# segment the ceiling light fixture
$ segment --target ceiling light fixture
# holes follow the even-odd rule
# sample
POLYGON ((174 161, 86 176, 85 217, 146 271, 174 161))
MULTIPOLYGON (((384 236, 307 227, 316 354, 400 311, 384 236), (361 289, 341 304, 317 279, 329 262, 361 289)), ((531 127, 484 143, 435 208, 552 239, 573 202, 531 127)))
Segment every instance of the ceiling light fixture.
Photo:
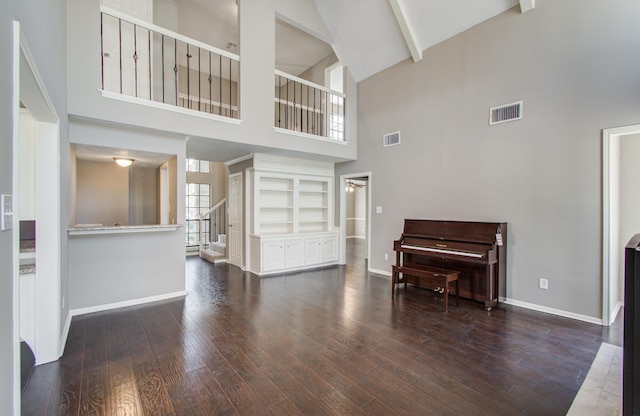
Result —
POLYGON ((121 158, 113 157, 114 160, 119 166, 123 167, 127 167, 131 165, 134 161, 134 159, 126 158, 121 158))

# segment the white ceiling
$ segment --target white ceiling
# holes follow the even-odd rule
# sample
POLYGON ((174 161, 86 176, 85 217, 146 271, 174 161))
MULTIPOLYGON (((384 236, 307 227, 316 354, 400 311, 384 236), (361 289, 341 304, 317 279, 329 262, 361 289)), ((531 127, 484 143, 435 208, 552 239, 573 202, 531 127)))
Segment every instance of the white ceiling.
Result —
POLYGON ((174 157, 175 155, 142 151, 128 150, 98 146, 79 144, 71 144, 77 158, 76 159, 99 162, 114 163, 114 157, 129 158, 134 160, 134 165, 138 167, 151 168, 157 168, 165 162, 174 157))
MULTIPOLYGON (((389 0, 313 0, 332 37, 332 46, 341 62, 348 67, 354 79, 358 82, 382 70, 411 57, 411 54, 389 0)), ((395 0, 404 7, 406 20, 414 32, 418 49, 422 51, 431 47, 519 4, 519 0, 395 0)))

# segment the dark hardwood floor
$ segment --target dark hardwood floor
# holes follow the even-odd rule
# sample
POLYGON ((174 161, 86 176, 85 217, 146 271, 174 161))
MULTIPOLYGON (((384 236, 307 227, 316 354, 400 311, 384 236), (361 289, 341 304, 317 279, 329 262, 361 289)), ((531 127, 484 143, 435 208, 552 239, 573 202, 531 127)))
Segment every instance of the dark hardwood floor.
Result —
POLYGON ((602 341, 622 345, 621 324, 607 328, 502 304, 487 314, 479 303, 463 300, 443 314, 442 295, 414 288, 390 295, 390 278, 367 273, 361 242, 351 240, 349 265, 259 279, 230 265, 213 265, 194 257, 187 259, 187 297, 73 318, 64 356, 57 362, 36 367, 23 396, 22 415, 31 415, 359 415, 565 415, 586 374, 602 341))

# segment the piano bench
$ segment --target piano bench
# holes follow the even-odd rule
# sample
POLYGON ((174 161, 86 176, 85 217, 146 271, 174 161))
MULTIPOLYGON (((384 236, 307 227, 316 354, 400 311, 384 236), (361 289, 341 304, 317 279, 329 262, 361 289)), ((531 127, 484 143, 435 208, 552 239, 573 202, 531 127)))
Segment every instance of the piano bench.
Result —
POLYGON ((407 275, 432 281, 444 288, 444 304, 445 312, 448 312, 449 282, 455 282, 455 286, 456 306, 459 306, 459 288, 458 281, 459 271, 427 266, 411 264, 402 266, 392 265, 392 295, 393 295, 397 284, 401 283, 399 274, 403 274, 402 280, 405 291, 407 287, 407 275))

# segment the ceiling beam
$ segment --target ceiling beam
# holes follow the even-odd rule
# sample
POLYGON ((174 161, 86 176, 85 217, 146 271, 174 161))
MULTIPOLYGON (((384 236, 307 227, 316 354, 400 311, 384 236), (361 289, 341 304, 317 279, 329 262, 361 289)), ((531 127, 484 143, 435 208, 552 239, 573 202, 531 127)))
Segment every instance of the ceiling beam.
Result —
POLYGON ((394 12, 397 21, 414 62, 418 62, 422 60, 422 51, 409 20, 402 0, 388 0, 394 12))
POLYGON ((531 10, 535 8, 535 0, 519 0, 521 11, 521 13, 524 13, 531 10))

